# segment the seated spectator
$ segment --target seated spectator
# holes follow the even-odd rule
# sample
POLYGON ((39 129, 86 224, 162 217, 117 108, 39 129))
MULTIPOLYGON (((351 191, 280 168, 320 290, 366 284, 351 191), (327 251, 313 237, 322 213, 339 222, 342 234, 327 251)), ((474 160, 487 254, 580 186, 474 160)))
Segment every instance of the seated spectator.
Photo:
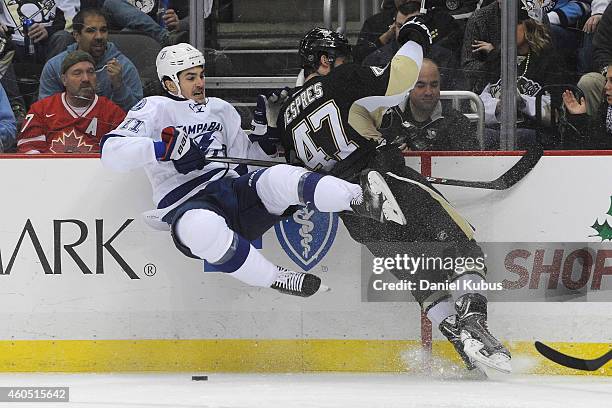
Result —
MULTIPOLYGON (((171 45, 182 42, 188 42, 189 32, 188 12, 189 6, 189 0, 174 0, 168 1, 169 7, 162 15, 158 15, 162 9, 159 4, 159 0, 142 1, 128 0, 80 0, 79 9, 98 8, 105 12, 110 29, 119 30, 124 29, 144 33, 159 42, 161 46, 171 45)), ((58 53, 64 50, 75 41, 71 33, 65 31, 57 34, 62 36, 62 46, 58 53)))
POLYGON ((609 66, 606 71, 606 79, 604 91, 604 99, 596 109, 598 114, 592 118, 587 115, 587 107, 588 102, 583 98, 578 102, 573 93, 567 90, 563 95, 563 101, 568 113, 568 121, 574 127, 571 140, 569 142, 567 147, 577 149, 612 149, 612 66, 609 66))
POLYGON ((76 14, 73 21, 75 44, 69 46, 67 50, 52 58, 46 63, 43 69, 40 80, 39 99, 61 92, 63 88, 60 72, 61 65, 67 54, 75 50, 87 51, 94 58, 97 77, 97 84, 96 93, 110 99, 126 111, 136 104, 143 96, 142 84, 138 72, 132 62, 123 54, 117 48, 114 44, 108 41, 108 30, 106 18, 102 11, 98 9, 89 8, 80 11, 76 14))
MULTIPOLYGON (((536 116, 536 108, 535 104, 536 96, 542 87, 549 84, 555 84, 567 82, 564 66, 553 45, 548 27, 540 21, 530 18, 525 7, 519 2, 517 34, 516 32, 517 54, 517 121, 519 129, 517 129, 518 143, 519 147, 523 147, 534 141, 535 133, 533 129, 536 116)), ((489 148, 496 148, 499 141, 499 135, 498 126, 500 121, 501 107, 501 78, 496 81, 488 83, 480 95, 485 107, 485 124, 491 129, 486 129, 485 135, 487 136, 485 146, 489 148)), ((550 119, 550 97, 544 96, 542 100, 542 117, 545 121, 550 119)))
POLYGON ((603 92, 606 79, 605 77, 608 69, 608 65, 612 65, 612 5, 609 5, 605 10, 598 25, 593 38, 593 61, 595 72, 588 73, 581 77, 578 86, 583 92, 586 98, 587 115, 594 117, 598 115, 598 108, 601 104, 603 100, 603 92))
POLYGON ((25 101, 19 89, 13 63, 15 52, 13 44, 8 33, 0 34, 0 85, 4 89, 16 120, 16 127, 19 128, 26 114, 25 101))
POLYGON ((14 151, 16 128, 16 122, 15 117, 11 109, 11 106, 4 88, 0 85, 0 153, 5 153, 14 151))
POLYGON ((366 19, 360 31, 355 47, 353 47, 353 58, 356 63, 362 63, 363 59, 370 54, 388 43, 395 38, 395 31, 394 20, 396 12, 399 6, 409 1, 407 0, 384 0, 381 6, 382 11, 366 19))
MULTIPOLYGON (((156 40, 163 46, 175 44, 184 40, 188 41, 189 23, 188 19, 189 9, 189 0, 169 0, 167 10, 163 8, 160 0, 143 1, 129 0, 93 0, 108 13, 112 28, 126 29, 143 32, 156 40)), ((81 0, 81 4, 88 1, 81 0)))
POLYGON ((591 9, 591 0, 544 0, 542 6, 543 10, 546 14, 549 24, 554 45, 570 72, 575 73, 582 69, 583 62, 577 60, 577 50, 581 48, 581 44, 583 37, 581 30, 583 25, 590 15, 591 9))
POLYGON ((474 12, 467 20, 461 54, 461 67, 467 83, 465 88, 479 94, 483 90, 486 84, 495 80, 499 77, 501 60, 500 54, 501 32, 501 13, 498 0, 474 12))
POLYGON ((37 91, 35 87, 36 83, 32 81, 34 89, 20 89, 14 63, 22 63, 21 68, 26 68, 25 72, 20 71, 20 77, 25 76, 38 79, 40 71, 47 58, 48 52, 55 52, 57 45, 58 33, 64 29, 65 25, 64 11, 71 8, 67 1, 55 2, 29 1, 19 0, 17 1, 0 1, 0 35, 10 40, 11 55, 3 54, 2 65, 1 83, 5 90, 11 102, 12 109, 20 126, 25 115, 27 105, 37 91), (33 23, 29 26, 23 24, 27 19, 33 23), (25 99, 21 92, 29 92, 25 99), (32 91, 34 95, 29 95, 32 91))
POLYGON ((440 100, 440 75, 437 63, 425 57, 416 83, 405 103, 390 109, 385 113, 377 112, 371 114, 364 108, 358 105, 353 106, 349 115, 349 121, 351 125, 366 137, 377 140, 383 137, 389 142, 407 150, 480 150, 480 145, 476 135, 475 126, 470 123, 469 119, 457 111, 448 106, 443 106, 440 100))
POLYGON ((383 118, 380 130, 384 137, 392 143, 400 143, 400 148, 410 150, 481 150, 475 127, 466 116, 449 106, 443 106, 440 100, 440 75, 438 66, 434 61, 425 58, 418 79, 408 98, 406 103, 388 111, 383 118))
POLYGON ((17 141, 18 152, 27 154, 42 153, 91 153, 100 151, 100 140, 104 135, 117 127, 125 117, 125 113, 115 104, 105 97, 96 95, 96 81, 95 62, 91 55, 78 49, 66 55, 61 65, 61 80, 65 88, 65 92, 59 92, 36 102, 30 108, 17 141))
POLYGON ((60 1, 56 2, 26 1, 20 0, 18 1, 6 1, 0 2, 0 31, 4 33, 8 29, 12 29, 13 33, 11 37, 16 49, 16 60, 43 64, 46 60, 47 52, 53 48, 55 34, 65 29, 66 21, 63 15, 67 7, 73 9, 68 3, 60 1), (33 43, 34 55, 28 55, 25 44, 26 38, 33 43), (29 27, 23 24, 27 19, 34 23, 29 27))
MULTIPOLYGON (((433 8, 426 11, 432 16, 434 22, 433 25, 437 27, 445 27, 445 32, 438 34, 445 36, 434 44, 428 54, 429 57, 437 62, 439 67, 447 69, 453 69, 457 68, 460 54, 455 51, 460 48, 463 35, 459 25, 451 15, 444 8, 433 8)), ((401 26, 410 18, 416 15, 420 14, 420 1, 411 0, 399 6, 394 20, 395 34, 392 40, 382 47, 376 50, 366 57, 362 64, 368 66, 376 66, 383 67, 387 65, 399 48, 397 40, 401 26)), ((455 74, 453 78, 449 78, 446 84, 451 88, 455 88, 455 74)))
POLYGON ((593 66, 593 38, 601 20, 603 13, 612 0, 593 0, 591 3, 591 13, 589 18, 584 24, 582 28, 582 37, 580 46, 577 57, 577 72, 581 75, 592 71, 597 68, 593 66))
POLYGON ((420 2, 410 1, 399 6, 396 11, 392 26, 394 33, 393 37, 386 44, 375 50, 363 59, 362 65, 367 66, 374 66, 383 67, 387 65, 395 54, 399 47, 397 40, 401 26, 410 18, 420 13, 420 2))

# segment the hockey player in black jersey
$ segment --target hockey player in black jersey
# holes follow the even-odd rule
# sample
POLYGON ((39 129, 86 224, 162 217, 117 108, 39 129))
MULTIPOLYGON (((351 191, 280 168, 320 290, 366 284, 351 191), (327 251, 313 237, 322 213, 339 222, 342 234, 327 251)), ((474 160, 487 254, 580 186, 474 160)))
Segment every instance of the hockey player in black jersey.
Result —
MULTIPOLYGON (((346 63, 351 48, 343 35, 326 29, 316 28, 307 33, 300 43, 299 51, 305 78, 304 86, 292 90, 279 112, 276 123, 281 140, 291 161, 312 170, 327 172, 350 181, 356 180, 365 168, 375 169, 381 173, 397 199, 407 219, 407 225, 380 224, 346 214, 341 216, 352 237, 367 246, 375 257, 395 257, 399 247, 390 243, 402 243, 401 250, 409 253, 412 243, 433 243, 419 246, 419 252, 425 248, 432 248, 426 256, 480 257, 483 253, 473 238, 474 229, 431 184, 417 172, 408 167, 399 149, 380 140, 369 139, 360 134, 360 125, 365 118, 357 113, 365 108, 371 116, 382 115, 389 108, 402 102, 417 80, 424 53, 443 28, 428 27, 427 16, 417 16, 405 23, 400 30, 398 41, 402 45, 386 68, 368 67, 346 63), (358 104, 362 109, 353 109, 358 104)), ((414 276, 401 271, 392 271, 398 279, 425 280, 433 283, 458 282, 459 291, 414 290, 413 295, 429 318, 452 343, 470 370, 482 364, 504 372, 510 372, 510 353, 487 329, 487 298, 480 293, 462 289, 466 282, 477 283, 485 280, 486 268, 475 267, 461 274, 446 270, 419 270, 414 276)))

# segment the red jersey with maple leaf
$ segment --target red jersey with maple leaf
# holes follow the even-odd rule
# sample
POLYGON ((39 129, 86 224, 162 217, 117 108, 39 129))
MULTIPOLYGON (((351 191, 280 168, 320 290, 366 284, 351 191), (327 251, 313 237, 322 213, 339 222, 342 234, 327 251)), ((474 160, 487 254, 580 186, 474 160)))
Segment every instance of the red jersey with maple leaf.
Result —
POLYGON ((80 115, 67 103, 65 93, 57 93, 32 104, 29 111, 24 120, 22 128, 18 136, 17 145, 19 153, 91 153, 100 151, 99 141, 104 135, 117 127, 123 120, 126 114, 121 108, 106 97, 96 95, 91 105, 80 115))

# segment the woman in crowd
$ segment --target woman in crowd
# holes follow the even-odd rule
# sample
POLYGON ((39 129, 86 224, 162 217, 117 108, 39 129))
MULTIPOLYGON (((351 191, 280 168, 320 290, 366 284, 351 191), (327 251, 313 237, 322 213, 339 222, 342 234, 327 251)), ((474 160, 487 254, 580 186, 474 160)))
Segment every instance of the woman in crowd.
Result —
MULTIPOLYGON (((565 70, 553 46, 548 26, 542 22, 542 14, 541 9, 532 9, 528 10, 524 3, 519 2, 518 23, 516 32, 517 54, 517 143, 519 148, 534 142, 536 133, 534 129, 536 114, 536 95, 546 85, 566 82, 565 70)), ((485 132, 485 144, 487 148, 494 149, 499 147, 499 125, 501 117, 501 78, 495 83, 488 83, 480 95, 485 107, 485 121, 487 128, 485 132)), ((542 117, 546 123, 550 117, 550 97, 546 94, 542 99, 542 117)))

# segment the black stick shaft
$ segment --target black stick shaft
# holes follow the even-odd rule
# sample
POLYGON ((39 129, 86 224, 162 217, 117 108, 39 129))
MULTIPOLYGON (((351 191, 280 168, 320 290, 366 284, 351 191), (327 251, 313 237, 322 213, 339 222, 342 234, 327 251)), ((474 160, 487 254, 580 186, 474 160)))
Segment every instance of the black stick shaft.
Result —
MULTIPOLYGON (((470 181, 428 176, 426 179, 433 184, 450 185, 463 187, 487 189, 500 190, 504 190, 511 187, 527 175, 535 166, 543 154, 542 147, 536 147, 527 151, 509 170, 493 181, 470 181)), ((259 160, 228 157, 206 157, 207 161, 231 164, 241 164, 264 167, 270 167, 282 163, 280 162, 259 160)))

